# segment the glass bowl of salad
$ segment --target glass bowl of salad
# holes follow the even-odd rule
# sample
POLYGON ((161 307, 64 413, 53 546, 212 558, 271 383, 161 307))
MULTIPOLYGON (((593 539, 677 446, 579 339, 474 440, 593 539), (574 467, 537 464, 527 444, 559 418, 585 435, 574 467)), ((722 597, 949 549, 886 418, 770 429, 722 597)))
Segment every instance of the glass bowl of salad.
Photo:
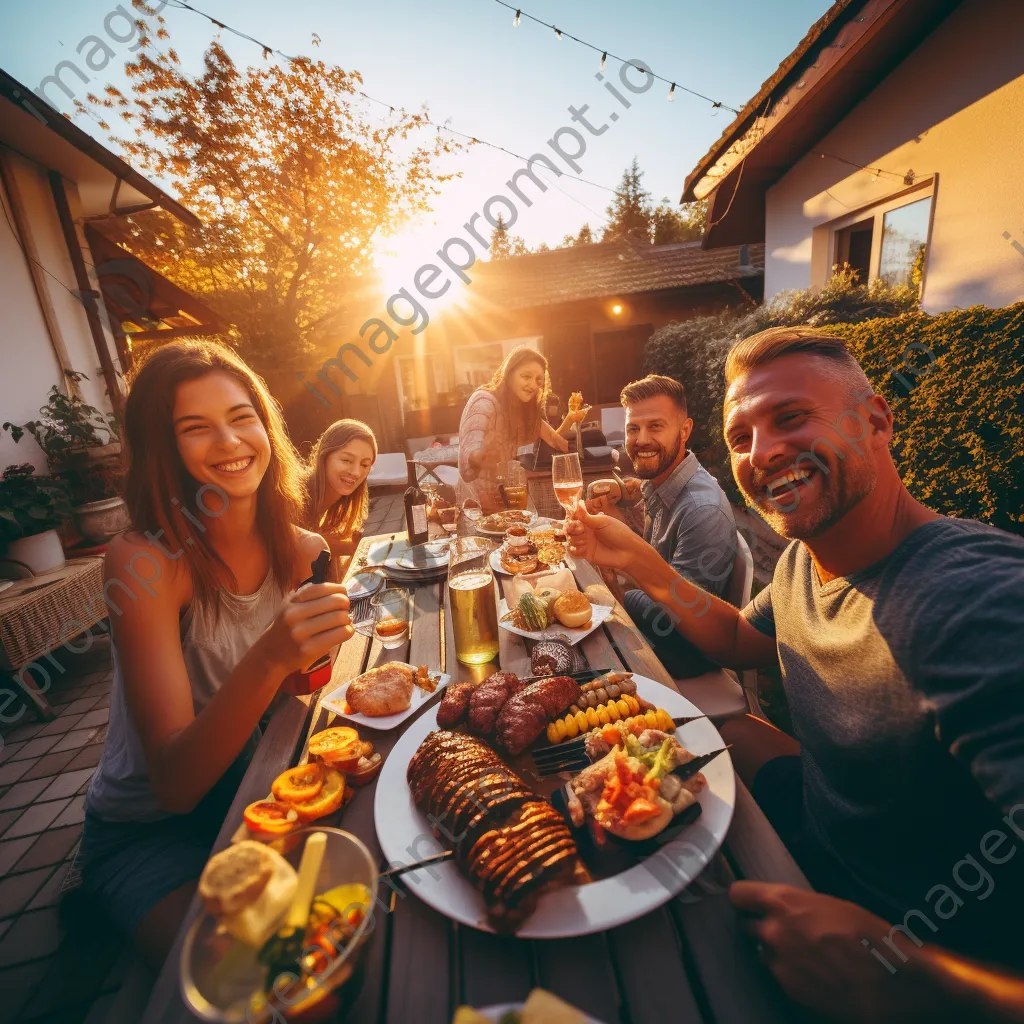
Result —
POLYGON ((310 1021, 331 1018, 340 1010, 360 964, 361 955, 374 928, 378 870, 369 850, 357 837, 337 828, 310 826, 273 843, 268 853, 259 849, 223 851, 210 860, 199 886, 205 904, 186 932, 180 959, 180 990, 185 1003, 199 1019, 224 1024, 257 1024, 282 1020, 310 1021), (257 877, 268 879, 259 891, 257 877))

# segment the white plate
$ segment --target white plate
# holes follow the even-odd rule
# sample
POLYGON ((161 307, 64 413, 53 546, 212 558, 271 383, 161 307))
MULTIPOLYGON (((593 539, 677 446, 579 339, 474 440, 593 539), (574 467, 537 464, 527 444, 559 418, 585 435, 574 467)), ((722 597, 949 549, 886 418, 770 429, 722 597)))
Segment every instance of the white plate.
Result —
MULTIPOLYGON (((486 517, 481 517, 481 519, 473 524, 477 533, 490 537, 504 537, 506 530, 492 530, 484 528, 480 525, 486 517)), ((521 510, 528 513, 531 517, 528 521, 521 524, 528 527, 534 523, 537 518, 536 514, 530 510, 521 510)))
MULTIPOLYGON (((564 938, 601 932, 638 918, 663 905, 693 881, 719 849, 729 828, 735 803, 735 781, 730 756, 724 752, 702 771, 708 783, 700 798, 703 813, 697 821, 645 861, 617 875, 587 885, 566 887, 543 894, 534 912, 517 932, 518 938, 564 938)), ((377 834, 383 853, 391 865, 425 858, 444 849, 413 800, 406 778, 408 763, 424 738, 436 727, 436 709, 429 709, 404 732, 387 758, 377 782, 374 811, 377 834)), ((460 923, 485 931, 494 931, 487 920, 484 899, 454 864, 446 862, 402 876, 406 887, 434 909, 460 923)), ((638 695, 664 708, 674 718, 701 714, 688 699, 651 679, 634 674, 638 695)), ((677 729, 679 740, 696 756, 725 746, 719 733, 709 719, 701 718, 677 729)))
MULTIPOLYGON (((437 673, 431 671, 430 676, 439 680, 433 693, 428 693, 414 685, 410 706, 406 710, 389 716, 373 717, 360 713, 348 713, 342 710, 345 694, 352 680, 335 689, 321 701, 322 706, 342 717, 353 722, 376 730, 385 731, 396 727, 436 697, 451 680, 451 674, 437 673)), ((391 664, 409 664, 403 663, 391 662, 391 664)), ((416 666, 410 666, 415 672, 416 666)), ((436 716, 432 719, 436 722, 436 716)))
POLYGON ((545 575, 555 572, 564 566, 564 562, 560 562, 545 569, 541 570, 536 570, 531 573, 523 573, 515 574, 511 573, 502 566, 501 559, 501 549, 500 547, 491 552, 490 559, 491 568, 496 572, 502 575, 507 576, 529 577, 536 575, 545 575))
POLYGON ((564 636, 570 644, 574 645, 587 636, 613 614, 614 610, 611 606, 592 604, 592 612, 589 629, 572 629, 564 626, 556 621, 543 631, 531 631, 519 629, 510 623, 502 620, 503 616, 509 612, 506 600, 502 598, 498 610, 499 625, 503 628, 520 636, 530 639, 538 640, 554 638, 558 636, 564 636))
POLYGON ((417 565, 414 559, 413 549, 407 547, 398 554, 388 558, 384 564, 387 569, 396 568, 404 573, 422 574, 433 573, 447 565, 448 557, 449 537, 427 542, 420 546, 423 550, 422 564, 417 565))

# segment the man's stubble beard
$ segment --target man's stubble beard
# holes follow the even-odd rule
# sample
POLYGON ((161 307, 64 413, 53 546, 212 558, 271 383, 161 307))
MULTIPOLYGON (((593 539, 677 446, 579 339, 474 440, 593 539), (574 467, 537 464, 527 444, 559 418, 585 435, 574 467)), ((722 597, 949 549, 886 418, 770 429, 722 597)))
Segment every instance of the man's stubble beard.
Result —
POLYGON ((820 536, 832 527, 873 491, 877 478, 877 468, 867 459, 859 459, 840 470, 838 465, 833 472, 818 471, 818 476, 827 482, 820 496, 811 508, 802 509, 799 491, 785 490, 775 502, 766 498, 763 488, 753 495, 741 488, 747 502, 755 508, 775 531, 787 539, 807 540, 820 536), (783 511, 779 506, 785 507, 795 495, 798 505, 791 511, 783 511))
POLYGON ((627 442, 626 450, 633 464, 635 475, 641 479, 652 479, 658 476, 666 470, 678 456, 683 444, 681 434, 677 434, 676 442, 671 451, 658 443, 660 454, 657 468, 652 472, 643 473, 639 471, 636 458, 634 453, 639 446, 635 445, 631 448, 627 442))

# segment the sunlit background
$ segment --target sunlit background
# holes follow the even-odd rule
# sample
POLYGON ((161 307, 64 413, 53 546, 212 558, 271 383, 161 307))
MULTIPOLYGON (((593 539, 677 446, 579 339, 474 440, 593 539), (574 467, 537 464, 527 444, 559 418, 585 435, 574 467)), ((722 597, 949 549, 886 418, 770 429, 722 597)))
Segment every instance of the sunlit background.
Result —
MULTIPOLYGON (((203 0, 193 6, 289 54, 307 54, 361 73, 367 93, 412 112, 427 103, 432 120, 527 156, 541 149, 559 126, 571 124, 566 107, 591 104, 591 116, 603 120, 615 103, 594 78, 601 56, 526 20, 514 29, 513 13, 491 0, 378 0, 374 2, 312 0, 284 6, 275 0, 203 0)), ((769 5, 761 0, 718 0, 714 4, 685 0, 533 0, 523 10, 622 56, 647 61, 655 72, 736 108, 743 104, 828 6, 828 0, 793 0, 769 5)), ((530 209, 523 208, 512 230, 532 248, 544 242, 553 247, 587 221, 599 237, 611 192, 635 154, 654 200, 678 200, 685 176, 733 116, 677 90, 673 103, 666 100, 667 88, 659 82, 599 138, 590 138, 581 174, 604 188, 560 177, 530 209)), ((112 0, 36 0, 0 8, 0 66, 33 89, 63 59, 83 60, 75 48, 90 34, 104 35, 103 20, 114 7, 112 0)), ((445 186, 432 211, 381 244, 377 263, 389 284, 401 285, 521 165, 514 157, 479 145, 455 160, 463 176, 445 186)), ((171 37, 163 46, 177 50, 187 72, 199 71, 202 51, 218 31, 206 20, 171 3, 163 11, 171 37)), ((86 86, 65 75, 76 90, 100 89, 107 81, 123 86, 128 47, 114 45, 118 56, 86 86)), ((259 46, 222 31, 221 40, 237 63, 261 63, 259 46)), ((105 142, 105 132, 87 116, 75 115, 76 124, 105 142)), ((609 57, 609 71, 614 82, 619 65, 609 57)), ((387 116, 387 109, 369 106, 372 116, 387 116)), ((445 298, 455 299, 462 286, 453 287, 445 298)))

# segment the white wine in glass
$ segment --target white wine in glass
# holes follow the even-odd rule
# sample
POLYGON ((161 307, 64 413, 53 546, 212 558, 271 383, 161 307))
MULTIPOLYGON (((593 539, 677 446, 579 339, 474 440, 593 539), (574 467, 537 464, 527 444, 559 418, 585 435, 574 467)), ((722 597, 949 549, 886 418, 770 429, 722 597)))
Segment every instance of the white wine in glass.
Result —
POLYGON ((553 456, 552 467, 552 480, 555 496, 559 503, 566 511, 567 515, 571 512, 576 502, 582 496, 583 486, 583 478, 578 453, 573 453, 553 456))

